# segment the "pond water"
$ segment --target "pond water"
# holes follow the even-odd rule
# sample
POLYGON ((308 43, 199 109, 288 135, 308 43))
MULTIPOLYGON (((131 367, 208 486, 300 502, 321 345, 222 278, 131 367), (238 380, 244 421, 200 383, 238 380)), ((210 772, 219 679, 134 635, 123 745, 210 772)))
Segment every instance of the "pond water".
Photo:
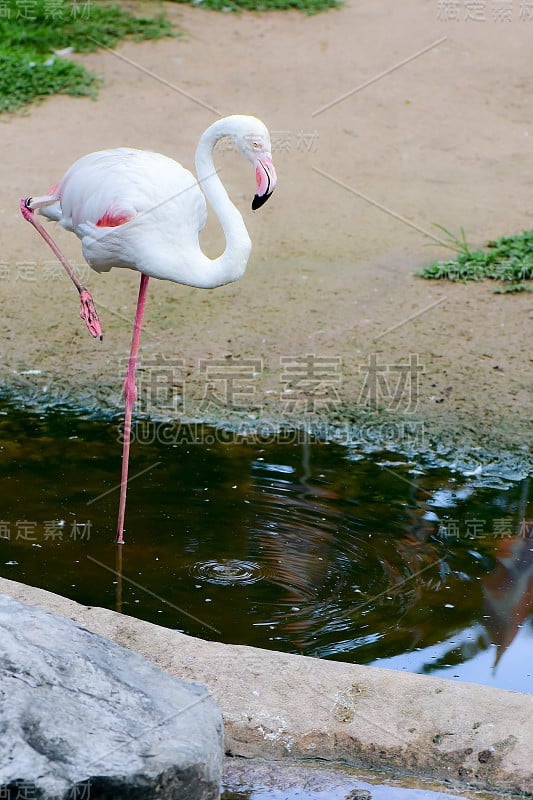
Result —
POLYGON ((117 422, 88 420, 79 414, 56 411, 38 415, 16 409, 7 402, 0 406, 0 569, 1 575, 55 592, 87 605, 107 607, 199 637, 476 682, 526 692, 533 692, 533 511, 529 504, 529 481, 466 475, 384 451, 363 456, 340 445, 314 442, 291 431, 267 441, 245 441, 213 428, 158 426, 156 436, 145 435, 132 445, 126 527, 120 574, 116 572, 115 532, 121 448, 117 422))
POLYGON ((293 763, 235 759, 226 759, 223 774, 223 791, 221 800, 470 800, 495 800, 495 797, 481 792, 453 793, 444 792, 441 788, 427 783, 406 780, 401 783, 387 775, 387 779, 345 767, 334 767, 308 762, 293 763))

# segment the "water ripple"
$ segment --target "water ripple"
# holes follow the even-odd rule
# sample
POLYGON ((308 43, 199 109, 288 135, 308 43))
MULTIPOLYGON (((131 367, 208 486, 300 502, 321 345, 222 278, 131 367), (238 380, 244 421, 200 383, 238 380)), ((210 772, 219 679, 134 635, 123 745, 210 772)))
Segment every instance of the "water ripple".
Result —
POLYGON ((263 567, 255 562, 235 559, 220 560, 222 561, 212 560, 195 563, 190 569, 190 574, 196 578, 211 584, 226 586, 235 585, 247 585, 256 583, 268 577, 263 567))

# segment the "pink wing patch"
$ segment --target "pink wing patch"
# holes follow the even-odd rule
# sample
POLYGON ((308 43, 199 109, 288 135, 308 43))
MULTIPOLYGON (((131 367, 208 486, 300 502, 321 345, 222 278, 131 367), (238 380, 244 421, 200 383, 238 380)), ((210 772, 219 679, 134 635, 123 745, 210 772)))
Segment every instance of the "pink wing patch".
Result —
POLYGON ((56 182, 49 188, 47 193, 49 196, 56 195, 57 190, 59 186, 59 182, 56 182))
POLYGON ((130 214, 126 212, 117 210, 110 208, 104 214, 96 223, 96 227, 116 227, 124 224, 134 218, 135 214, 130 214))

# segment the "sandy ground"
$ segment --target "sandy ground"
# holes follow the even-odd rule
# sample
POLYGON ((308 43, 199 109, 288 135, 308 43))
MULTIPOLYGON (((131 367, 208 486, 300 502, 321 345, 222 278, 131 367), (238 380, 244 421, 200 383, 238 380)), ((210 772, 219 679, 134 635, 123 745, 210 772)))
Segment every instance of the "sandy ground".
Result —
MULTIPOLYGON (((57 228, 57 239, 92 290, 104 327, 104 342, 92 341, 77 315, 77 295, 36 233, 20 218, 18 198, 46 191, 82 153, 122 144, 160 151, 192 168, 196 140, 217 114, 252 113, 262 118, 271 130, 279 186, 263 209, 252 214, 253 175, 241 157, 223 146, 217 158, 221 176, 244 217, 255 245, 247 273, 239 283, 210 292, 152 280, 141 357, 141 382, 159 364, 176 389, 176 398, 146 402, 152 414, 176 413, 224 422, 232 412, 254 424, 260 419, 314 421, 323 414, 339 423, 365 424, 374 412, 397 419, 424 421, 424 441, 452 448, 509 449, 526 461, 531 444, 532 294, 496 295, 491 283, 459 285, 419 280, 413 273, 421 264, 448 254, 430 236, 440 235, 433 221, 457 232, 463 226, 472 245, 531 226, 531 47, 533 12, 517 2, 448 3, 435 0, 408 0, 385 7, 370 0, 351 0, 340 10, 312 17, 297 14, 219 14, 167 3, 167 11, 184 35, 172 41, 122 44, 117 50, 140 68, 104 51, 80 59, 106 82, 97 101, 56 97, 0 123, 2 178, 0 188, 2 385, 40 404, 59 399, 104 409, 118 407, 138 284, 137 275, 116 270, 100 277, 83 266, 77 238, 57 228), (485 20, 466 19, 474 5, 485 20), (446 20, 457 6, 459 20, 446 20), (140 69, 152 70, 161 82, 140 69)), ((202 240, 209 255, 219 254, 221 239, 216 220, 211 220, 202 240)))

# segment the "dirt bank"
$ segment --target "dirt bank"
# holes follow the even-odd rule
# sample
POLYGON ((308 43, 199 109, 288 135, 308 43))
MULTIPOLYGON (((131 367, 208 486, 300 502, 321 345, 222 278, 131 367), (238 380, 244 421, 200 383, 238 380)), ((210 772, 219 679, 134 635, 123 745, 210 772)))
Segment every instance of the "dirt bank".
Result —
MULTIPOLYGON (((315 422, 324 415, 340 424, 367 424, 369 410, 395 419, 424 421, 424 443, 487 453, 507 449, 525 465, 531 446, 531 294, 495 295, 491 284, 461 286, 423 281, 412 276, 416 267, 446 252, 421 231, 437 234, 433 220, 457 232, 463 225, 472 244, 531 226, 531 125, 529 56, 533 22, 515 9, 510 21, 486 3, 485 20, 473 21, 461 7, 458 20, 443 20, 457 4, 412 0, 385 9, 369 0, 352 1, 340 10, 310 18, 297 14, 220 14, 169 4, 167 10, 184 34, 180 39, 121 46, 117 51, 178 87, 174 90, 107 51, 81 59, 106 81, 97 101, 56 97, 0 124, 0 148, 3 164, 0 198, 2 250, 0 277, 2 353, 0 378, 5 388, 40 404, 61 400, 100 409, 118 408, 138 284, 137 275, 116 270, 100 277, 83 267, 78 240, 59 229, 56 236, 93 291, 106 334, 102 343, 91 340, 77 316, 77 298, 67 278, 56 270, 44 244, 19 215, 18 198, 45 191, 79 155, 99 148, 126 145, 159 150, 192 167, 197 136, 216 118, 201 102, 225 113, 244 112, 261 116, 272 131, 279 186, 269 204, 253 215, 249 208, 254 179, 239 155, 222 147, 217 162, 230 193, 243 212, 255 246, 247 273, 240 283, 211 292, 151 281, 141 362, 146 374, 162 363, 175 394, 158 400, 141 393, 151 414, 192 416, 224 423, 230 416, 253 424, 262 419, 315 422)), ((213 220, 204 235, 204 249, 215 255, 221 236, 213 220)))

